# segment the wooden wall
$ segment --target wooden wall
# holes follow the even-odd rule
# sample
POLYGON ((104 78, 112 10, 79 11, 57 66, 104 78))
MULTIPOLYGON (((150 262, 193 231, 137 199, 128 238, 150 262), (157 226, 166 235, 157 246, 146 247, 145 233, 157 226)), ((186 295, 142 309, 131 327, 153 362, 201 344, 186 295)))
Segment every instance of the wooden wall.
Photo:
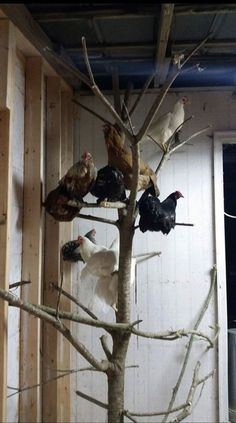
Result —
MULTIPOLYGON (((64 272, 64 287, 70 291, 71 275, 71 268, 61 263, 60 248, 66 238, 71 236, 72 223, 57 225, 58 238, 51 239, 52 243, 44 246, 45 230, 45 212, 42 203, 50 189, 55 188, 61 173, 71 166, 73 159, 73 138, 71 90, 68 86, 48 65, 30 44, 6 18, 0 21, 0 88, 0 152, 2 159, 0 165, 1 182, 0 199, 0 287, 6 289, 13 283, 25 280, 31 282, 12 291, 26 301, 34 303, 42 303, 42 279, 46 262, 45 257, 55 257, 58 273, 54 273, 54 262, 50 259, 46 267, 49 277, 46 283, 57 282, 60 270, 64 272), (52 143, 58 157, 50 156, 52 143), (55 120, 55 97, 57 114, 60 120, 55 120), (55 173, 52 181, 50 168, 55 173), (51 275, 57 276, 52 280, 51 275), (56 81, 56 85, 51 82, 56 81)), ((70 400, 69 377, 54 383, 44 383, 58 375, 58 369, 70 369, 70 347, 61 336, 56 336, 56 344, 51 336, 46 345, 46 335, 39 320, 25 313, 10 307, 1 300, 0 315, 1 336, 0 341, 1 356, 0 363, 0 420, 6 422, 32 422, 51 421, 63 422, 70 421, 70 400), (19 395, 17 389, 23 390, 19 395)), ((51 290, 48 304, 55 303, 57 292, 51 290)), ((69 304, 63 300, 63 307, 69 309, 69 304)))
MULTIPOLYGON (((231 91, 225 92, 190 92, 172 93, 168 95, 160 113, 170 110, 180 96, 187 95, 192 103, 186 108, 186 115, 194 114, 195 119, 183 129, 181 136, 187 136, 211 123, 212 129, 205 134, 192 141, 170 159, 165 166, 158 181, 161 193, 160 198, 163 199, 175 190, 180 190, 185 198, 179 200, 177 208, 177 222, 194 222, 194 227, 177 227, 167 236, 151 232, 143 234, 137 229, 134 240, 134 255, 160 249, 162 253, 160 258, 156 257, 137 265, 137 275, 136 284, 132 291, 132 320, 142 319, 139 329, 154 331, 193 327, 210 286, 210 270, 215 262, 213 188, 213 131, 235 129, 236 100, 231 91)), ((133 337, 128 353, 127 364, 140 367, 127 369, 126 378, 126 397, 125 408, 140 412, 166 409, 179 373, 185 352, 186 338, 173 342, 156 341, 133 337)), ((101 123, 82 109, 79 114, 77 159, 86 147, 92 154, 99 169, 106 164, 107 157, 101 123)), ((217 376, 207 381, 199 401, 197 392, 193 414, 187 418, 189 422, 218 422, 218 385, 217 376)), ((200 375, 205 375, 218 366, 216 349, 206 352, 206 344, 199 340, 194 342, 193 351, 181 388, 176 401, 176 405, 184 402, 192 380, 192 372, 198 358, 202 363, 200 375)), ((106 403, 106 381, 104 375, 84 371, 73 377, 74 391, 78 389, 106 403)), ((105 411, 97 406, 79 398, 74 394, 73 422, 96 422, 105 421, 105 411)), ((85 233, 92 228, 96 228, 98 242, 108 246, 117 233, 115 228, 99 223, 78 219, 74 224, 74 236, 85 233)), ((100 359, 104 356, 99 342, 100 330, 74 326, 74 330, 81 339, 100 359)), ((213 336, 211 327, 217 323, 216 300, 215 294, 200 329, 213 336)), ((142 145, 142 155, 155 168, 160 157, 155 145, 142 145)), ((134 117, 134 126, 138 129, 154 97, 148 94, 134 117)), ((105 116, 109 117, 98 101, 92 97, 81 97, 82 102, 105 116)), ((84 265, 73 265, 74 295, 80 295, 80 271, 84 265)), ((87 364, 76 354, 74 367, 83 368, 87 364)), ((115 217, 115 211, 89 211, 99 215, 115 217)), ((161 417, 151 417, 140 420, 147 422, 161 421, 161 417)), ((104 317, 114 322, 113 310, 104 317)), ((225 320, 221 329, 225 332, 225 320)))

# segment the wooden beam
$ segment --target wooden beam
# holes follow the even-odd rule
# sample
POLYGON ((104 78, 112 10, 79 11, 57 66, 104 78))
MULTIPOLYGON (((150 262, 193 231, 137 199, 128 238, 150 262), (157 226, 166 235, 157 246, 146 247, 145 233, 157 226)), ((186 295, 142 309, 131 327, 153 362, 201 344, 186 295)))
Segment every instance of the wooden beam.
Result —
POLYGON ((154 87, 158 87, 160 84, 160 80, 164 78, 162 78, 163 71, 164 73, 165 58, 167 46, 173 16, 174 8, 174 4, 167 4, 161 4, 161 14, 160 18, 158 35, 157 48, 155 62, 155 69, 157 70, 157 74, 154 79, 154 87))
MULTIPOLYGON (((46 142, 46 194, 57 186, 61 171, 61 88, 60 79, 56 77, 49 77, 46 80, 47 94, 46 131, 47 135, 46 142)), ((45 243, 44 252, 45 256, 44 263, 44 279, 43 300, 44 304, 55 308, 57 303, 57 292, 50 286, 51 282, 60 283, 60 256, 59 252, 60 238, 59 223, 53 217, 46 213, 45 218, 45 243)), ((42 362, 43 366, 43 379, 44 381, 55 377, 55 369, 57 369, 57 355, 58 335, 56 329, 44 323, 43 326, 43 358, 42 362)), ((43 408, 43 421, 49 423, 58 422, 58 400, 57 381, 55 380, 49 384, 45 384, 42 391, 43 395, 42 410, 43 408)))
POLYGON ((0 65, 0 108, 11 108, 13 101, 13 92, 14 80, 11 73, 14 66, 15 50, 16 47, 15 42, 15 34, 14 25, 6 19, 2 19, 0 23, 0 58, 1 56, 0 65))
MULTIPOLYGON (((96 54, 100 55, 104 53, 109 54, 118 53, 123 54, 121 53, 133 52, 137 51, 140 55, 141 52, 151 52, 155 49, 156 45, 153 43, 131 43, 111 44, 103 43, 100 45, 89 45, 88 49, 90 54, 96 54)), ((65 49, 69 54, 74 53, 82 54, 83 52, 83 48, 79 46, 73 47, 75 46, 69 46, 65 49)))
POLYGON ((40 53, 42 57, 44 57, 60 76, 67 81, 70 86, 79 88, 82 81, 87 79, 81 73, 81 77, 74 75, 72 76, 70 72, 67 71, 66 67, 60 66, 56 60, 55 62, 54 56, 49 53, 46 48, 50 48, 53 52, 54 47, 52 42, 34 19, 26 7, 22 4, 0 4, 0 8, 14 24, 40 53))
MULTIPOLYGON (((62 92, 61 99, 61 174, 64 175, 73 163, 73 113, 72 92, 62 92)), ((57 385, 58 396, 57 407, 58 408, 57 415, 59 422, 68 422, 72 421, 71 412, 71 395, 70 376, 58 380, 57 385)), ((57 368, 67 368, 69 369, 73 367, 70 362, 70 345, 66 339, 62 335, 58 335, 58 343, 57 368)), ((71 263, 61 260, 60 265, 60 269, 63 274, 63 288, 70 293, 72 290, 72 280, 71 263)), ((72 222, 62 222, 60 225, 60 247, 69 240, 73 239, 73 226, 72 222)), ((61 296, 60 303, 61 308, 69 312, 71 311, 71 303, 65 296, 61 296)), ((65 323, 69 329, 70 329, 70 323, 65 323)))
MULTIPOLYGON (((10 194, 11 190, 10 165, 10 110, 0 110, 0 154, 1 158, 0 165, 0 176, 1 180, 0 189, 0 287, 8 291, 9 277, 9 248, 10 226, 10 194)), ((6 408, 7 386, 7 353, 8 333, 7 329, 8 323, 8 304, 4 301, 0 300, 0 352, 1 350, 0 359, 0 421, 3 422, 7 421, 6 408)))
POLYGON ((205 6, 202 2, 201 4, 188 4, 190 5, 184 4, 176 4, 175 11, 176 16, 181 15, 192 15, 217 14, 236 13, 236 5, 235 3, 225 4, 224 3, 218 4, 217 3, 211 4, 205 4, 205 6))
POLYGON ((96 7, 96 4, 93 4, 92 8, 86 8, 83 4, 83 9, 70 12, 50 12, 42 13, 32 12, 32 16, 39 22, 66 22, 77 21, 87 19, 99 18, 112 20, 117 18, 122 19, 127 19, 141 17, 151 17, 157 14, 160 10, 160 6, 153 4, 150 6, 140 5, 136 5, 135 12, 131 12, 131 11, 124 8, 111 7, 102 9, 96 7))
MULTIPOLYGON (((34 57, 26 60, 25 133, 24 176, 24 206, 23 229, 22 276, 23 280, 30 280, 31 284, 22 286, 22 299, 36 304, 41 304, 42 257, 42 224, 41 201, 41 189, 43 154, 43 99, 44 95, 43 84, 43 66, 41 57, 34 57)), ((21 313, 20 354, 20 387, 36 385, 40 382, 40 320, 35 318, 24 312, 21 313)), ((40 388, 24 391, 20 396, 20 421, 25 422, 29 421, 36 422, 41 422, 40 388)))
MULTIPOLYGON (((16 52, 15 45, 15 35, 13 26, 8 20, 0 20, 0 53, 1 57, 0 64, 0 158, 0 216, 0 287, 8 291, 9 284, 9 264, 10 244, 11 222, 12 175, 12 153, 11 149, 12 141, 12 133, 11 129, 12 125, 13 91, 15 80, 15 56, 16 52)), ((7 421, 7 371, 8 365, 7 361, 8 331, 8 306, 5 301, 0 301, 0 361, 0 421, 3 422, 7 421)))

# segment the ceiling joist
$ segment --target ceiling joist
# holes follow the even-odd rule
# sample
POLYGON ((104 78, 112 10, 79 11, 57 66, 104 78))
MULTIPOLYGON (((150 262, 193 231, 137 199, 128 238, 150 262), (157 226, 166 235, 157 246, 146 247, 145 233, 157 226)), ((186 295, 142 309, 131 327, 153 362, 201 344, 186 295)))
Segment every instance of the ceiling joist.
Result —
POLYGON ((161 4, 161 13, 158 33, 158 37, 156 54, 155 63, 154 67, 157 72, 154 81, 154 87, 158 87, 163 79, 163 75, 164 69, 166 74, 166 69, 165 69, 169 62, 167 64, 165 59, 167 46, 172 21, 174 10, 174 4, 161 4))
MULTIPOLYGON (((0 8, 4 13, 14 24, 31 43, 55 70, 69 85, 75 88, 78 88, 83 80, 83 75, 81 75, 81 78, 74 76, 72 78, 71 72, 68 72, 65 67, 60 66, 54 59, 53 55, 49 54, 47 49, 54 51, 54 47, 52 42, 40 27, 34 20, 29 12, 26 7, 22 4, 15 4, 0 4, 0 8)), ((80 72, 75 68, 78 73, 80 72)))

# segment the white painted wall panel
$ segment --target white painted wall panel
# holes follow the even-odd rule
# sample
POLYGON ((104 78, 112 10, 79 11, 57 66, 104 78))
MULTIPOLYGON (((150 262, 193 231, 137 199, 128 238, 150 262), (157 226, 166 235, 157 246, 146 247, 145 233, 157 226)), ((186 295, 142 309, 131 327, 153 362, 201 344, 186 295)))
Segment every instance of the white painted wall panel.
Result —
MULTIPOLYGON (((144 320, 138 327, 152 331, 159 331, 167 329, 192 328, 198 316, 201 306, 207 295, 210 284, 210 270, 214 263, 213 195, 212 150, 213 142, 211 137, 212 131, 235 129, 236 98, 231 92, 171 93, 167 97, 160 111, 160 115, 171 109, 177 98, 187 94, 191 102, 186 111, 186 116, 194 114, 195 118, 182 129, 181 137, 186 137, 209 124, 213 127, 205 134, 200 136, 186 145, 167 162, 158 181, 161 193, 160 198, 163 199, 175 190, 180 190, 185 198, 179 200, 177 208, 177 222, 193 222, 195 227, 177 227, 167 236, 157 233, 142 233, 137 229, 134 240, 134 254, 156 250, 162 251, 161 258, 156 257, 137 265, 137 286, 132 289, 132 318, 144 320)), ((187 338, 173 342, 156 341, 133 337, 128 351, 127 364, 137 364, 139 369, 127 369, 126 380, 126 408, 140 412, 166 409, 179 373, 184 357, 187 338)), ((96 165, 100 168, 107 164, 107 156, 102 129, 102 123, 85 111, 80 110, 76 143, 78 153, 76 160, 86 148, 94 155, 96 165)), ((187 422, 218 422, 217 376, 207 381, 201 397, 198 402, 199 390, 195 396, 193 414, 187 418, 187 422)), ((206 351, 206 343, 198 340, 194 344, 190 361, 175 405, 183 403, 192 380, 193 367, 199 358, 202 363, 200 375, 204 375, 217 367, 216 350, 206 351)), ((73 378, 74 390, 78 389, 101 400, 106 402, 105 376, 94 373, 83 372, 73 378)), ((75 422, 96 422, 105 421, 105 411, 75 396, 73 413, 75 422)), ((116 230, 104 224, 77 219, 75 223, 75 236, 95 227, 97 231, 97 240, 108 246, 116 230)), ((74 325, 74 330, 80 338, 100 359, 103 355, 98 339, 101 331, 74 325)), ((213 332, 209 327, 216 324, 216 306, 214 298, 199 329, 213 336, 213 332)), ((132 119, 137 130, 155 96, 148 93, 132 119)), ((142 156, 155 168, 160 157, 157 147, 151 144, 142 146, 142 156)), ((93 97, 82 97, 80 101, 112 120, 98 100, 93 97)), ((74 296, 79 294, 79 275, 83 265, 73 264, 74 274, 74 296)), ((88 213, 114 218, 117 212, 106 210, 88 211, 88 213)), ((76 354, 74 367, 79 368, 87 364, 76 354)), ((139 419, 146 422, 162 421, 160 417, 139 419)), ((115 319, 112 311, 105 317, 111 321, 115 319)))
MULTIPOLYGON (((24 101, 25 81, 24 64, 21 59, 17 56, 15 66, 16 66, 14 95, 13 124, 12 164, 12 176, 13 180, 11 221, 10 250, 10 283, 21 281, 22 238, 22 223, 23 201, 23 162, 24 140, 24 101)), ((19 384, 19 316, 20 318, 19 310, 9 306, 8 342, 8 386, 18 388, 19 384)), ((18 422, 18 395, 14 395, 8 399, 7 420, 10 423, 18 422)), ((16 295, 20 295, 20 289, 18 288, 13 291, 16 295)), ((14 393, 14 390, 10 389, 8 391, 9 394, 14 393)))

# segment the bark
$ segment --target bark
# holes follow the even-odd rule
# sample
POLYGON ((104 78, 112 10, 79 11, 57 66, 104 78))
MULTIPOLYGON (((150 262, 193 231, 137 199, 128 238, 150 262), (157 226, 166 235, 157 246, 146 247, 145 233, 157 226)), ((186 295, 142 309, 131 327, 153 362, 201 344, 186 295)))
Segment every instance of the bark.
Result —
MULTIPOLYGON (((113 333, 112 335, 113 341, 113 348, 111 360, 112 365, 107 373, 108 381, 108 423, 114 423, 123 422, 124 398, 124 390, 125 368, 126 357, 130 339, 130 333, 113 333)), ((117 323, 130 323, 130 275, 131 267, 132 247, 134 231, 133 227, 134 219, 131 213, 126 214, 121 209, 119 213, 120 231, 120 248, 119 265, 118 288, 118 311, 116 315, 116 319, 117 323)))
POLYGON ((130 334, 114 334, 113 339, 113 350, 112 357, 111 361, 114 366, 114 371, 112 368, 107 372, 108 382, 108 423, 116 423, 123 422, 124 398, 124 390, 125 368, 126 355, 127 353, 130 338, 130 334))

